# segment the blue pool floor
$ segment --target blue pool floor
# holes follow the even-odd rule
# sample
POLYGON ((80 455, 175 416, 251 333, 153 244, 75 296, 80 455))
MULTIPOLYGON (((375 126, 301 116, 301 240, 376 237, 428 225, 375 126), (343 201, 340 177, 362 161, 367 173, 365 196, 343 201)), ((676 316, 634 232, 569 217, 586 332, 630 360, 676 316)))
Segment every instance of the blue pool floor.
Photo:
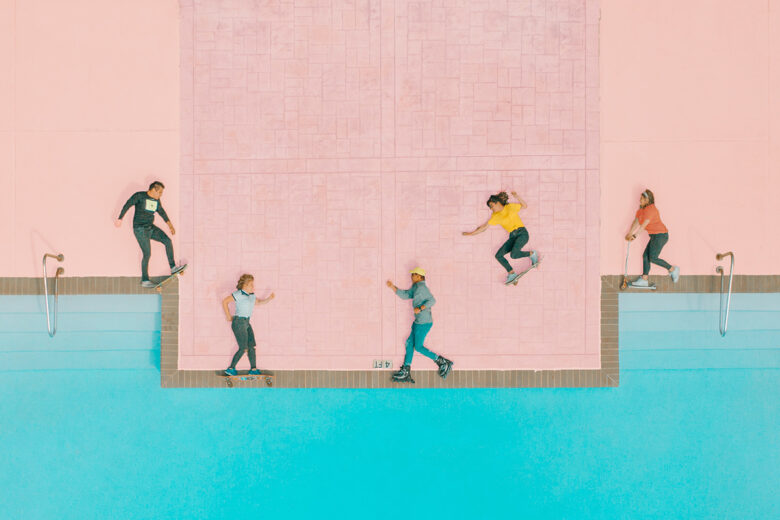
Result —
POLYGON ((109 371, 0 372, 0 510, 3 518, 371 518, 779 518, 780 442, 780 370, 623 371, 618 389, 389 390, 324 390, 160 389, 157 370, 109 371))

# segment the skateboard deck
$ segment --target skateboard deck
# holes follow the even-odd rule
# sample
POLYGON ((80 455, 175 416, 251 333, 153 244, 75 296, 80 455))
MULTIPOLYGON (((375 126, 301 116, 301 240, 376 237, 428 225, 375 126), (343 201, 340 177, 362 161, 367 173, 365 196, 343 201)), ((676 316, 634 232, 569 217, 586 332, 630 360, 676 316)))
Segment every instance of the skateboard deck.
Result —
POLYGON ((520 273, 516 279, 509 284, 506 285, 510 285, 517 286, 520 279, 521 278, 526 274, 533 269, 537 268, 539 266, 543 259, 543 257, 539 257, 537 263, 526 269, 520 273))
POLYGON ((223 369, 217 372, 217 375, 224 378, 228 387, 232 388, 235 381, 264 381, 267 386, 273 386, 274 376, 275 375, 260 371, 262 374, 250 375, 248 370, 237 371, 237 375, 226 375, 223 369))
POLYGON ((180 271, 165 278, 154 287, 159 292, 161 292, 163 287, 169 283, 174 277, 181 276, 186 271, 188 264, 185 264, 183 268, 180 271))

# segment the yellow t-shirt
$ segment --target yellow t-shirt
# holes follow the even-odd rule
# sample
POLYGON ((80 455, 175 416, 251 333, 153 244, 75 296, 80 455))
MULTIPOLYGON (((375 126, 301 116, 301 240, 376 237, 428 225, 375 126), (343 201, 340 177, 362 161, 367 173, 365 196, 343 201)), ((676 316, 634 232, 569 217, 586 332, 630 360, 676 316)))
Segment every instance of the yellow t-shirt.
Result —
POLYGON ((492 215, 489 221, 489 225, 501 225, 507 232, 511 232, 520 227, 524 227, 524 225, 517 213, 523 206, 520 204, 511 203, 504 206, 502 210, 492 215))

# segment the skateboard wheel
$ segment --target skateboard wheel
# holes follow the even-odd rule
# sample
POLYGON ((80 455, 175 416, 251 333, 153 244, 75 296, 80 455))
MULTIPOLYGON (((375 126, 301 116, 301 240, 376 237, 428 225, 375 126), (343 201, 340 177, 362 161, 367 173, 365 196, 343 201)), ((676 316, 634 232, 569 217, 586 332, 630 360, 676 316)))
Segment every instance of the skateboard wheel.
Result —
POLYGON ((272 379, 270 377, 266 377, 265 380, 267 386, 272 386, 272 379))

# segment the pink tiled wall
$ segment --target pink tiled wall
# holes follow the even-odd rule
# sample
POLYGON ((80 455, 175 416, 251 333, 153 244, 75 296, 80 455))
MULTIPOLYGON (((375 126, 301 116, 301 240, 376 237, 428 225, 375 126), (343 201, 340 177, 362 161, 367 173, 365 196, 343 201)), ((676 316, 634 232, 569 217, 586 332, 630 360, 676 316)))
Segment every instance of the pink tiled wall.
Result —
MULTIPOLYGON (((181 285, 180 368, 209 369, 225 367, 236 346, 219 304, 243 271, 255 274, 258 294, 277 293, 274 302, 256 309, 253 319, 262 367, 282 369, 368 369, 376 359, 400 361, 412 314, 410 304, 397 298, 383 283, 388 279, 408 288, 408 269, 420 264, 429 271, 428 284, 437 299, 428 347, 455 359, 457 368, 593 368, 599 366, 598 4, 593 1, 461 1, 323 0, 272 2, 181 0, 182 111, 181 248, 193 266, 181 285), (516 189, 530 205, 523 216, 531 235, 530 244, 545 256, 541 269, 529 273, 516 288, 503 286, 504 271, 492 256, 507 236, 499 227, 472 238, 460 235, 489 217, 485 199, 500 189, 516 189)), ((434 368, 432 362, 418 357, 414 368, 434 368)))

